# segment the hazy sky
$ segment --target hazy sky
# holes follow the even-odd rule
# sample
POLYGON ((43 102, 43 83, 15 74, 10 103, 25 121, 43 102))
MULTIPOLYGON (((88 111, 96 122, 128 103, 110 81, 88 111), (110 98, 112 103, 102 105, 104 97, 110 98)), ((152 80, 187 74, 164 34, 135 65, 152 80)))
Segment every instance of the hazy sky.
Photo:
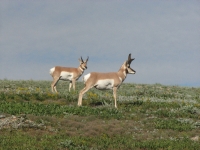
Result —
POLYGON ((81 55, 85 60, 89 55, 88 68, 84 74, 94 71, 104 72, 117 71, 127 58, 130 52, 135 59, 130 66, 136 71, 136 75, 128 75, 125 82, 150 84, 159 83, 167 85, 193 86, 200 87, 200 0, 152 0, 150 1, 142 0, 61 0, 2 0, 0 2, 0 79, 20 80, 53 80, 49 73, 49 69, 56 65, 74 67, 78 67, 79 63, 78 59, 81 55))

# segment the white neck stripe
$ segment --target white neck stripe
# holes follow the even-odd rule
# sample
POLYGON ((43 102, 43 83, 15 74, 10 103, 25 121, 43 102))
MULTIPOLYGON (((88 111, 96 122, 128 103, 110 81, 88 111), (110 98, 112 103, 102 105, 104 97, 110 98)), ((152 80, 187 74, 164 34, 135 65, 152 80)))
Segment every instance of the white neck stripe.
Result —
POLYGON ((84 70, 80 67, 79 67, 82 72, 84 70))

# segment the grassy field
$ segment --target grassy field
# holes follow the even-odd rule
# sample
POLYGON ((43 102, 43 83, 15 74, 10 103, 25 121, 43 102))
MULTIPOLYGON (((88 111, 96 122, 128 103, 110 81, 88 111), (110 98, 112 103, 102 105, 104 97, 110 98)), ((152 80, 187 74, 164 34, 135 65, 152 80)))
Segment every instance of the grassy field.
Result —
POLYGON ((84 150, 125 149, 134 149, 139 150, 150 149, 154 150, 158 149, 177 150, 198 150, 200 147, 200 88, 194 88, 174 86, 166 86, 159 84, 150 85, 140 84, 131 84, 123 83, 118 91, 118 109, 114 109, 114 103, 112 95, 112 91, 100 91, 93 88, 85 94, 83 98, 83 107, 77 107, 78 92, 84 87, 82 82, 76 82, 76 91, 68 92, 68 82, 59 81, 57 88, 59 94, 53 94, 50 90, 50 85, 51 81, 20 81, 0 80, 0 116, 4 116, 0 120, 0 150, 6 150, 15 149, 20 150, 24 149, 39 150, 59 150, 66 149, 79 150, 84 150))

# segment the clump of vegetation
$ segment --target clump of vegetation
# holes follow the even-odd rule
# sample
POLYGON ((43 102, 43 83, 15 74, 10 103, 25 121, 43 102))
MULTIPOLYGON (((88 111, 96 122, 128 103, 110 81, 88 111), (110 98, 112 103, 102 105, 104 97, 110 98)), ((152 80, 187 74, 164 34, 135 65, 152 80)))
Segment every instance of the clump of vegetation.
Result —
POLYGON ((77 107, 77 101, 79 92, 84 86, 82 82, 76 83, 76 91, 68 92, 68 83, 60 81, 57 86, 59 93, 51 93, 50 87, 51 81, 20 81, 0 80, 0 149, 82 149, 173 149, 198 149, 200 146, 200 142, 199 138, 200 134, 200 88, 194 88, 174 86, 166 86, 159 84, 150 85, 123 83, 118 92, 118 109, 114 109, 114 104, 112 91, 99 91, 92 88, 83 98, 84 107, 77 107))

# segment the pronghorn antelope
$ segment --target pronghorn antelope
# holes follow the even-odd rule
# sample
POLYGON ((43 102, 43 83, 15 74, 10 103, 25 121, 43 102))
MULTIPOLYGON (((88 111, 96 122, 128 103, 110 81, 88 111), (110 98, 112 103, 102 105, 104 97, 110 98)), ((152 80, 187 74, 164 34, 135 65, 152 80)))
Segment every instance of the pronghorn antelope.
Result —
POLYGON ((83 73, 86 68, 87 70, 87 62, 89 58, 89 57, 85 60, 87 61, 83 61, 82 56, 81 59, 79 59, 80 64, 78 68, 65 67, 57 66, 54 67, 50 69, 50 73, 53 78, 53 83, 52 81, 51 88, 52 92, 56 91, 55 92, 57 93, 56 85, 60 79, 61 80, 70 81, 69 88, 69 92, 72 86, 73 86, 74 91, 75 89, 75 81, 79 79, 79 78, 83 73))
POLYGON ((128 59, 128 60, 124 62, 122 66, 120 68, 118 72, 101 73, 97 72, 92 72, 84 76, 83 79, 85 86, 79 93, 78 106, 81 106, 82 104, 82 100, 83 94, 89 90, 90 88, 95 87, 96 89, 103 90, 113 90, 113 95, 115 102, 115 108, 117 108, 116 95, 117 90, 125 79, 128 73, 129 74, 134 74, 136 73, 130 66, 131 63, 134 59, 131 58, 131 54, 129 54, 128 59))

